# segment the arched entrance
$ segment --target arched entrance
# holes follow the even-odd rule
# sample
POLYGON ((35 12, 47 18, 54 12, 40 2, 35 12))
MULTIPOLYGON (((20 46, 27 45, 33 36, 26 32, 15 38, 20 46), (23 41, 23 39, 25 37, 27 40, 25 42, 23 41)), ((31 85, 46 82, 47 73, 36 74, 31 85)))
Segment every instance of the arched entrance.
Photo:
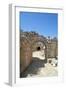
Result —
MULTIPOLYGON (((33 53, 35 51, 37 51, 39 55, 38 56, 41 54, 45 55, 39 58, 43 59, 43 62, 46 63, 47 61, 47 46, 46 42, 47 44, 46 40, 43 39, 38 37, 34 39, 32 40, 34 41, 30 41, 29 38, 23 36, 20 40, 20 73, 22 73, 29 65, 32 61, 33 53)), ((43 63, 40 62, 42 65, 43 67, 43 63)), ((35 54, 34 53, 34 55, 35 55, 35 54)))
MULTIPOLYGON (((31 48, 32 48, 32 54, 33 52, 36 52, 40 54, 38 55, 37 56, 42 57, 41 59, 43 59, 45 61, 45 63, 47 63, 47 40, 42 38, 38 37, 34 39, 34 41, 31 43, 31 48), (41 56, 40 56, 41 55, 41 56)), ((35 56, 36 56, 36 53, 35 53, 35 56)))
POLYGON ((40 51, 40 47, 37 47, 37 51, 40 51))
POLYGON ((45 46, 43 42, 39 41, 35 42, 34 43, 32 46, 32 57, 41 59, 42 60, 46 59, 45 58, 45 46))

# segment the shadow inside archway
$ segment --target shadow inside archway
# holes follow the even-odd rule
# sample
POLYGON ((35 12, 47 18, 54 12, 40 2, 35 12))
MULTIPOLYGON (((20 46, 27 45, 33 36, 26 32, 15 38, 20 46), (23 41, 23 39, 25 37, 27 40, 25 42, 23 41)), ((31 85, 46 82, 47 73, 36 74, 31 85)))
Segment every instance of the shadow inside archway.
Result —
POLYGON ((46 66, 43 64, 45 64, 45 60, 40 59, 35 57, 32 58, 32 63, 27 67, 25 71, 20 74, 20 78, 25 77, 29 76, 28 75, 32 76, 33 75, 38 75, 36 74, 40 71, 38 70, 46 66))

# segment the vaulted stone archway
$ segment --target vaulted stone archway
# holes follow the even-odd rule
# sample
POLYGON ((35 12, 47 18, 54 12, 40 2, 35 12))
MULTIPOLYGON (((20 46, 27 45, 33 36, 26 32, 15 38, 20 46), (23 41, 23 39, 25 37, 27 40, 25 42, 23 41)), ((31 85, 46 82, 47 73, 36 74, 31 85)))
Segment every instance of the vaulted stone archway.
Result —
POLYGON ((31 40, 28 38, 24 36, 23 35, 20 39, 20 72, 23 72, 29 65, 32 61, 32 54, 33 50, 38 49, 36 50, 44 49, 45 53, 45 59, 44 59, 46 63, 47 61, 47 43, 46 39, 39 37, 35 36, 37 37, 30 38, 33 40, 31 40), (45 46, 44 48, 42 47, 45 46), (35 47, 34 48, 34 46, 35 46, 35 47))
POLYGON ((35 38, 34 36, 35 40, 34 38, 33 41, 31 44, 32 51, 39 50, 37 51, 42 50, 43 50, 45 54, 45 59, 44 60, 46 64, 47 60, 47 40, 43 38, 39 37, 35 38))

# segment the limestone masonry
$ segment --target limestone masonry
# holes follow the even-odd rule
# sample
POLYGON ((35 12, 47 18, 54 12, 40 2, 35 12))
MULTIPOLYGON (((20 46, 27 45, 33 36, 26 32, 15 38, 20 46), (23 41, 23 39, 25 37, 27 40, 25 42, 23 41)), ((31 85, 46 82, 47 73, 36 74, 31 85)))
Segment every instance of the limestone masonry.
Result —
POLYGON ((32 53, 36 51, 42 51, 44 53, 45 59, 44 58, 45 62, 46 63, 47 63, 47 59, 50 58, 57 58, 58 54, 58 42, 57 38, 52 38, 52 40, 49 36, 48 38, 38 34, 39 33, 33 32, 22 32, 21 30, 20 35, 20 72, 23 72, 26 68, 26 67, 30 66, 29 65, 32 61, 32 53))

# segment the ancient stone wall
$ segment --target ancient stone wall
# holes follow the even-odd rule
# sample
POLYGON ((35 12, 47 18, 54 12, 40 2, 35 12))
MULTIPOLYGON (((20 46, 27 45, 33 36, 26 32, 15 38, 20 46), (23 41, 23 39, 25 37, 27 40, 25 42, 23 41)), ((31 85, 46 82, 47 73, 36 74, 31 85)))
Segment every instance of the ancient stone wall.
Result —
POLYGON ((57 41, 52 41, 48 43, 47 46, 47 54, 48 56, 46 57, 51 58, 56 58, 58 56, 58 52, 57 48, 58 50, 57 45, 57 41))
POLYGON ((40 47, 41 50, 44 46, 45 47, 44 51, 45 49, 45 59, 47 62, 47 58, 54 58, 58 56, 58 49, 57 51, 58 47, 57 48, 58 44, 57 46, 57 40, 50 40, 46 41, 48 40, 44 37, 37 34, 35 36, 34 33, 25 33, 25 32, 21 34, 20 37, 20 72, 23 72, 29 65, 32 61, 32 54, 33 50, 38 50, 36 49, 40 47))
POLYGON ((20 72, 22 72, 28 67, 32 60, 32 49, 31 49, 29 41, 25 38, 21 38, 23 39, 19 42, 21 42, 20 53, 20 72))

